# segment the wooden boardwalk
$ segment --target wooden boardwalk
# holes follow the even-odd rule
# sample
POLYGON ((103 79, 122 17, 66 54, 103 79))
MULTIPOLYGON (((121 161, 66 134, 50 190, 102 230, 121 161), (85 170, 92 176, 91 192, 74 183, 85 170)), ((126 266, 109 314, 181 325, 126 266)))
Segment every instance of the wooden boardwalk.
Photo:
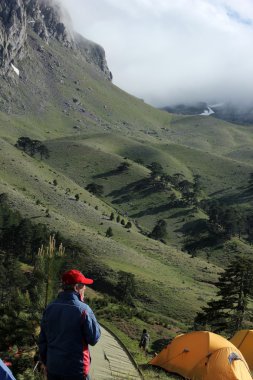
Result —
POLYGON ((95 347, 90 347, 92 360, 91 365, 90 375, 92 380, 142 380, 141 376, 128 354, 118 340, 112 335, 105 329, 105 328, 101 327, 102 335, 100 340, 95 347))

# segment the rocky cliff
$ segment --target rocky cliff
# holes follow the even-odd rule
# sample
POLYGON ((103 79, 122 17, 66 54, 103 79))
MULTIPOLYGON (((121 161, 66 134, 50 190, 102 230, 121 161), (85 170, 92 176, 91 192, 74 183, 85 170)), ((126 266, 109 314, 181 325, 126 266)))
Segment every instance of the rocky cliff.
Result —
POLYGON ((22 0, 1 0, 0 3, 0 73, 3 74, 9 70, 11 62, 15 59, 20 59, 24 51, 24 47, 26 39, 27 19, 25 4, 22 0))
POLYGON ((96 44, 85 39, 81 36, 77 35, 72 32, 71 28, 66 25, 67 15, 59 5, 56 0, 0 0, 0 75, 5 75, 9 73, 13 63, 16 64, 27 54, 28 33, 34 32, 44 41, 50 44, 51 39, 55 39, 67 48, 78 49, 83 55, 88 62, 94 64, 98 69, 102 71, 107 79, 111 80, 111 74, 107 66, 105 55, 103 48, 96 44))

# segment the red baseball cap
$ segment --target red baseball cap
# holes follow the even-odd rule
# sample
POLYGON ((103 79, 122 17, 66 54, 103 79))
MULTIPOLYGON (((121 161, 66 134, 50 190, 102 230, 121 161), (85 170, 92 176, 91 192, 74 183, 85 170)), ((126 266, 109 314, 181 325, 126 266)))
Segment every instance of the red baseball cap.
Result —
POLYGON ((62 276, 62 282, 67 285, 76 284, 80 283, 81 284, 91 284, 93 283, 93 279, 86 278, 80 271, 73 269, 72 270, 66 271, 62 276))

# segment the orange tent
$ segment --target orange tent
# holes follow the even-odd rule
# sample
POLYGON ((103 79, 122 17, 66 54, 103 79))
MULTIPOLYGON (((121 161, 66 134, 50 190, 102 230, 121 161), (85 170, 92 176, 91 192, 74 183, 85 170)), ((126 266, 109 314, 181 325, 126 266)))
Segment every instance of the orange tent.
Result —
POLYGON ((195 380, 252 380, 247 363, 238 349, 230 342, 224 338, 216 334, 206 331, 198 331, 178 336, 165 348, 155 357, 148 363, 150 364, 161 367, 170 372, 177 373, 188 379, 195 380))
POLYGON ((236 332, 234 336, 232 337, 230 341, 240 350, 244 357, 250 369, 253 370, 253 330, 241 330, 237 332, 236 332))

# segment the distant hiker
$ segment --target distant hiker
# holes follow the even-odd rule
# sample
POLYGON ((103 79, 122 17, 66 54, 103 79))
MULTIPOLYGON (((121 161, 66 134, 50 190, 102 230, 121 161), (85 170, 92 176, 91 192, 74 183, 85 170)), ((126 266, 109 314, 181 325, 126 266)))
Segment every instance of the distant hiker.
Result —
POLYGON ((147 351, 147 350, 150 340, 150 336, 147 331, 148 330, 144 329, 143 330, 139 344, 139 347, 144 350, 145 354, 147 351))
POLYGON ((85 284, 92 284, 93 280, 85 277, 82 273, 77 270, 69 270, 63 274, 62 279, 63 287, 63 291, 59 294, 57 299, 47 306, 42 318, 39 345, 40 357, 42 362, 46 368, 48 380, 90 380, 89 373, 91 359, 88 345, 95 345, 98 341, 101 334, 99 325, 92 311, 88 305, 83 302, 85 289, 85 284))

